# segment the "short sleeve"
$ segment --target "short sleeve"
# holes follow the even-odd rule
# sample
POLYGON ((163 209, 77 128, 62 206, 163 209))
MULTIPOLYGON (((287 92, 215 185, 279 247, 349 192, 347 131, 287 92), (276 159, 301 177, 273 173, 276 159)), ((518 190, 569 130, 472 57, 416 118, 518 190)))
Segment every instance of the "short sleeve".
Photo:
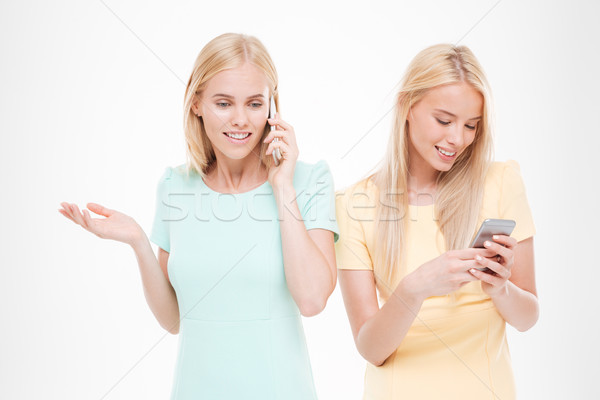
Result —
POLYGON ((305 189, 305 193, 307 198, 300 211, 307 230, 318 228, 328 230, 334 232, 334 242, 337 242, 339 235, 339 231, 335 216, 335 196, 333 178, 327 163, 322 160, 314 165, 309 175, 305 189))
POLYGON ((531 211, 526 194, 525 186, 521 176, 519 164, 515 160, 510 160, 505 163, 502 179, 501 188, 501 195, 499 205, 499 211, 501 218, 516 220, 516 227, 511 235, 519 242, 535 235, 535 228, 531 211))
POLYGON ((336 215, 340 231, 340 237, 335 246, 337 267, 340 269, 363 270, 373 270, 373 263, 367 245, 364 229, 359 218, 356 217, 357 213, 348 208, 356 206, 359 212, 363 205, 356 205, 354 202, 364 196, 355 196, 354 190, 349 190, 346 192, 338 192, 336 202, 336 215))
POLYGON ((172 169, 168 166, 159 181, 156 189, 155 214, 151 233, 149 239, 165 251, 170 252, 170 225, 169 207, 167 207, 170 182, 172 173, 172 169))

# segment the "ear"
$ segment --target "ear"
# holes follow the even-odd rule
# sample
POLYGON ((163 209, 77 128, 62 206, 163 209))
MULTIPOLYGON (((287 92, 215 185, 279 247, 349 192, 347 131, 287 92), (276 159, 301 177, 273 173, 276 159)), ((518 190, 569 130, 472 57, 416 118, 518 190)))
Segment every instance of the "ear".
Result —
POLYGON ((414 119, 413 112, 413 107, 411 106, 408 111, 408 113, 406 117, 406 121, 407 125, 409 124, 409 120, 414 119))
POLYGON ((192 104, 191 109, 194 114, 199 117, 203 116, 202 115, 202 113, 200 105, 200 100, 198 96, 199 95, 195 95, 192 104))

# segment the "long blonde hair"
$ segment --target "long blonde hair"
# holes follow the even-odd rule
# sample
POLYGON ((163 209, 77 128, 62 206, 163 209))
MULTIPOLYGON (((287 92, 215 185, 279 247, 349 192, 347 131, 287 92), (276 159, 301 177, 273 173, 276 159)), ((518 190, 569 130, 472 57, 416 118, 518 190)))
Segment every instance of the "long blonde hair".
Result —
MULTIPOLYGON (((185 135, 188 173, 193 171, 204 177, 216 160, 215 153, 207 134, 201 117, 196 116, 192 108, 193 103, 199 100, 203 90, 210 79, 218 73, 225 70, 239 67, 247 62, 253 64, 264 72, 269 84, 269 90, 274 99, 277 108, 279 108, 278 89, 278 76, 272 60, 263 44, 255 37, 241 34, 227 33, 214 38, 202 49, 197 57, 185 91, 184 102, 184 131, 185 135)), ((259 159, 265 166, 270 167, 272 161, 270 157, 265 157, 265 152, 268 146, 262 142, 259 159)), ((262 139, 269 133, 269 125, 265 124, 262 139)))
POLYGON ((380 199, 377 203, 377 247, 374 253, 374 271, 377 277, 391 284, 403 268, 402 257, 404 242, 405 218, 408 214, 408 129, 407 118, 412 106, 418 102, 430 89, 442 85, 464 82, 469 84, 482 95, 484 104, 482 118, 478 124, 474 141, 457 159, 449 171, 441 172, 438 177, 434 210, 440 230, 444 237, 446 250, 465 248, 474 233, 483 196, 484 181, 492 156, 492 117, 493 109, 489 84, 479 63, 468 47, 440 44, 423 49, 410 63, 401 82, 397 98, 394 122, 385 157, 380 168, 370 177, 379 190, 380 199))

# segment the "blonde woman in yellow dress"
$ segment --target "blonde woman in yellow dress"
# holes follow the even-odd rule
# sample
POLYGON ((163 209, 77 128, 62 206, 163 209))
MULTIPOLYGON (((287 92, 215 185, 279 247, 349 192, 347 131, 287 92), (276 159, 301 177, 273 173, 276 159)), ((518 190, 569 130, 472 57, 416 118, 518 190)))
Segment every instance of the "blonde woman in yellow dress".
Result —
POLYGON ((357 350, 368 361, 365 375, 364 400, 411 399, 515 399, 515 388, 505 330, 506 322, 522 332, 531 328, 538 319, 538 303, 535 284, 533 238, 535 230, 518 164, 514 162, 492 162, 492 109, 490 88, 478 60, 466 46, 436 45, 421 51, 408 66, 397 97, 394 125, 383 164, 374 174, 338 194, 336 203, 340 237, 336 247, 339 281, 357 350), (487 218, 515 219, 516 226, 511 236, 497 235, 481 249, 467 248, 479 225, 487 218))

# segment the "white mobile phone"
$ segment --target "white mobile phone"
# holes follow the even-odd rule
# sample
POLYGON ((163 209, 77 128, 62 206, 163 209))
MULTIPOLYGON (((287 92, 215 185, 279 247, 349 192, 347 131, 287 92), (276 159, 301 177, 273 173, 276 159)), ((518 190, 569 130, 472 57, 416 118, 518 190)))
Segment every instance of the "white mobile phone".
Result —
MULTIPOLYGON (((271 96, 270 102, 269 117, 270 119, 275 117, 276 111, 277 113, 276 105, 274 100, 274 96, 271 96)), ((277 147, 273 152, 272 154, 275 166, 279 165, 281 159, 281 155, 280 151, 277 147)), ((272 131, 276 129, 275 125, 271 125, 270 129, 272 131)), ((280 138, 275 138, 274 137, 273 142, 278 142, 280 138)))
MULTIPOLYGON (((493 235, 505 235, 510 236, 516 224, 515 220, 501 219, 485 219, 483 222, 470 246, 472 248, 484 248, 484 241, 493 241, 493 235)), ((490 271, 489 268, 477 268, 484 272, 490 271)))

